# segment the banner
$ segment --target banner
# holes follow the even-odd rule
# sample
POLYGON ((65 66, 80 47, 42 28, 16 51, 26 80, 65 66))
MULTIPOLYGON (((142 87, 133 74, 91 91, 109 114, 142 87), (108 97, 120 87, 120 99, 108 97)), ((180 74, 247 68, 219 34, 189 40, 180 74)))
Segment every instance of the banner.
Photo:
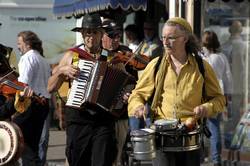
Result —
POLYGON ((14 48, 18 60, 20 57, 19 52, 17 48, 17 34, 21 31, 30 30, 36 33, 43 42, 44 54, 46 58, 52 64, 58 62, 62 56, 65 50, 73 46, 75 42, 75 38, 76 34, 70 30, 75 27, 76 21, 75 19, 58 19, 54 16, 52 12, 52 8, 38 8, 37 6, 33 8, 31 7, 27 8, 23 7, 7 8, 1 7, 0 14, 0 22, 3 24, 0 27, 0 43, 8 46, 14 48))

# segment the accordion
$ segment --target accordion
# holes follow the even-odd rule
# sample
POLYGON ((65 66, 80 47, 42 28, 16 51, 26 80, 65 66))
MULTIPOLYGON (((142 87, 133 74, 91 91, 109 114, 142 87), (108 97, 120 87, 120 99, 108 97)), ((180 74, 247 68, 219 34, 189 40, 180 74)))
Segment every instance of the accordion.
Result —
POLYGON ((123 86, 124 87, 135 79, 135 78, 123 70, 120 69, 106 62, 96 61, 91 61, 87 60, 79 59, 78 67, 80 68, 80 73, 78 77, 73 80, 71 88, 69 92, 67 101, 66 106, 77 108, 80 108, 84 104, 88 103, 98 105, 103 109, 107 111, 111 111, 114 109, 122 109, 123 107, 122 96, 124 92, 123 86))

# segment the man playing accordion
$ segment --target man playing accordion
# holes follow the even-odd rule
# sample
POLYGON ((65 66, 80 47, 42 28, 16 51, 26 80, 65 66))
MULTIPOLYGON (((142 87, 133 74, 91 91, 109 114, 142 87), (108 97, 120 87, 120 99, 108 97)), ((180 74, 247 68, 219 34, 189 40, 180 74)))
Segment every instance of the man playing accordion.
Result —
MULTIPOLYGON (((102 106, 88 102, 78 104, 76 96, 71 102, 70 95, 72 98, 73 91, 81 94, 86 92, 86 87, 82 87, 80 86, 72 91, 75 83, 78 79, 78 83, 88 84, 90 82, 88 79, 84 80, 86 76, 90 77, 89 71, 82 71, 90 67, 92 63, 98 64, 107 61, 108 51, 101 48, 101 42, 104 31, 102 28, 102 23, 99 14, 96 13, 92 14, 87 14, 83 16, 82 25, 71 30, 82 34, 84 44, 78 46, 67 51, 59 63, 59 64, 53 71, 48 83, 48 90, 51 92, 58 90, 64 81, 68 79, 71 80, 71 89, 67 101, 68 105, 65 109, 66 131, 67 142, 66 143, 66 154, 69 165, 73 166, 90 165, 112 165, 113 162, 116 156, 116 149, 115 132, 114 128, 115 120, 114 116, 102 106), (81 63, 86 64, 87 67, 81 68, 79 65, 81 63)), ((105 94, 107 99, 111 94, 105 94)), ((90 96, 94 96, 91 93, 90 96)))

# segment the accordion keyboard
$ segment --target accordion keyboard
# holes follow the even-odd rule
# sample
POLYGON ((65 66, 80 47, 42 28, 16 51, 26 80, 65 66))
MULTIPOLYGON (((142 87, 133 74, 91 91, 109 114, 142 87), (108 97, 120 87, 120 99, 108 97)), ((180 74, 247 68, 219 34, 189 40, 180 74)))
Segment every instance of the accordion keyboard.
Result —
POLYGON ((84 103, 86 98, 85 97, 88 92, 86 91, 89 89, 88 86, 91 73, 95 66, 95 62, 86 60, 79 59, 78 67, 80 68, 80 74, 77 79, 73 80, 72 86, 69 94, 68 95, 68 99, 66 103, 67 106, 70 106, 78 108, 84 103))

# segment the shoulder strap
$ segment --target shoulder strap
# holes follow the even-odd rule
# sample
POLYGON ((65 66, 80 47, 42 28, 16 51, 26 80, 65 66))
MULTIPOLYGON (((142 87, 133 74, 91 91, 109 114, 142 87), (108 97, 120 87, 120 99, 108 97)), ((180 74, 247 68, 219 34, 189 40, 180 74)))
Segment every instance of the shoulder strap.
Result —
MULTIPOLYGON (((205 85, 205 70, 204 66, 203 61, 200 55, 196 54, 195 57, 196 60, 199 68, 199 70, 202 75, 204 79, 203 87, 202 88, 202 97, 204 101, 206 96, 205 85)), ((202 133, 204 133, 201 135, 205 135, 208 139, 209 138, 211 137, 211 133, 209 129, 206 124, 207 118, 203 118, 201 121, 201 119, 197 122, 200 123, 202 127, 201 128, 202 133)), ((204 142, 202 138, 202 145, 204 149, 204 142)))
POLYGON ((200 55, 197 54, 194 56, 198 65, 199 70, 203 77, 204 78, 204 82, 202 88, 202 96, 204 100, 206 95, 205 88, 205 70, 204 66, 203 61, 200 55))
POLYGON ((154 72, 154 76, 155 78, 158 71, 160 65, 163 55, 161 56, 159 56, 159 58, 155 66, 154 72))
POLYGON ((203 61, 200 55, 196 55, 194 56, 198 64, 199 70, 204 78, 205 75, 205 71, 203 63, 203 61))
POLYGON ((78 47, 73 47, 75 48, 70 48, 69 51, 72 51, 77 53, 80 59, 81 58, 82 59, 93 60, 93 57, 85 51, 78 47))

